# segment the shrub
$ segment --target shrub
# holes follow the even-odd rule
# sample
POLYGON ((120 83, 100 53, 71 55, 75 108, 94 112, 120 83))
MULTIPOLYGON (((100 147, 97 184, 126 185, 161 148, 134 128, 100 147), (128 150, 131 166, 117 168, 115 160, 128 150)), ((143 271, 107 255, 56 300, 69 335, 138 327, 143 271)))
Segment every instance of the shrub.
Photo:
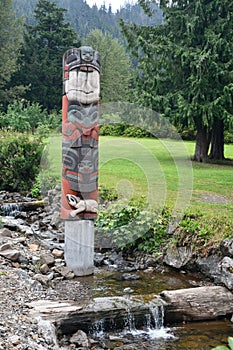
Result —
POLYGON ((5 128, 10 128, 15 131, 22 132, 30 132, 34 133, 36 128, 41 124, 43 124, 46 120, 46 113, 43 111, 41 106, 37 103, 32 104, 23 102, 15 102, 8 105, 7 112, 1 115, 1 120, 0 127, 5 128))
POLYGON ((49 130, 55 130, 61 127, 61 113, 57 113, 56 111, 47 114, 46 110, 43 110, 41 105, 34 103, 30 104, 29 102, 22 101, 20 102, 16 102, 9 104, 6 113, 2 112, 0 116, 0 128, 7 128, 15 131, 22 132, 27 132, 43 134, 48 134, 49 130))
POLYGON ((14 132, 3 130, 0 133, 0 190, 17 191, 29 191, 34 183, 36 176, 39 172, 39 168, 44 146, 41 138, 29 136, 26 134, 21 134, 14 132))
POLYGON ((225 131, 224 136, 224 140, 226 144, 232 144, 233 142, 233 131, 225 131))
POLYGON ((142 207, 135 206, 130 203, 127 205, 118 202, 113 204, 104 210, 100 210, 96 223, 97 232, 106 237, 110 237, 114 245, 121 250, 135 248, 148 253, 151 252, 157 252, 161 249, 161 244, 167 240, 167 227, 170 215, 170 214, 167 210, 163 210, 161 213, 157 213, 143 210, 142 207))

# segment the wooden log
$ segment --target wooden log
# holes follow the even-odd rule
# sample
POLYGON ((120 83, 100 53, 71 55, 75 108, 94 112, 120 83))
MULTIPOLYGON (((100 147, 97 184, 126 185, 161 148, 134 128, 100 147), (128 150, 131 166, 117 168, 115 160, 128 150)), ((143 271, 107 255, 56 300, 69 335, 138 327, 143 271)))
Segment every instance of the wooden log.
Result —
POLYGON ((218 286, 205 286, 207 287, 202 287, 169 291, 163 291, 160 295, 166 303, 165 310, 165 324, 172 324, 180 322, 192 321, 211 320, 223 317, 230 317, 233 313, 233 294, 224 287, 218 286))
POLYGON ((98 325, 101 323, 104 331, 121 330, 128 326, 129 328, 133 325, 139 329, 145 325, 147 321, 147 315, 151 315, 151 308, 161 305, 161 301, 156 299, 150 304, 146 304, 142 301, 126 297, 105 297, 103 298, 95 298, 85 305, 78 305, 77 303, 66 301, 62 302, 52 301, 46 301, 42 300, 31 303, 27 305, 32 309, 30 313, 32 317, 40 317, 49 321, 55 324, 59 334, 73 334, 78 330, 82 330, 88 333, 98 325), (133 322, 130 326, 129 321, 133 322))
POLYGON ((233 296, 231 292, 224 287, 216 286, 203 287, 177 290, 173 291, 165 291, 148 303, 144 303, 142 300, 131 297, 111 297, 95 298, 83 304, 71 301, 50 301, 44 300, 32 302, 28 305, 31 310, 31 317, 35 318, 39 316, 44 319, 53 323, 56 327, 59 334, 73 334, 79 329, 89 333, 97 326, 101 324, 103 331, 121 330, 127 327, 140 329, 146 325, 148 320, 148 315, 152 316, 151 318, 153 327, 153 315, 159 315, 159 322, 154 322, 154 324, 162 324, 162 316, 164 313, 164 325, 173 324, 186 321, 196 321, 213 320, 222 317, 227 317, 233 315, 233 296))

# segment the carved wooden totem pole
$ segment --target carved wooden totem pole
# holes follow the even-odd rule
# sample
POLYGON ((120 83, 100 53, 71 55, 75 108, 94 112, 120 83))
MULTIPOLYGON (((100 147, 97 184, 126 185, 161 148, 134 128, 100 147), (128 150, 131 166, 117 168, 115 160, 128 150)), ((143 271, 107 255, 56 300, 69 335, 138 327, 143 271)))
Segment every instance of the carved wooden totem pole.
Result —
MULTIPOLYGON (((63 61, 63 90, 62 113, 62 189, 61 218, 65 220, 65 233, 66 241, 65 254, 68 261, 74 247, 68 243, 75 239, 79 240, 83 233, 84 241, 88 239, 86 230, 92 231, 93 221, 96 218, 98 210, 98 132, 99 104, 100 84, 99 80, 100 70, 100 64, 99 53, 90 47, 84 46, 83 47, 70 49, 64 54, 63 61)), ((89 274, 89 272, 82 271, 89 268, 84 266, 81 271, 76 274, 81 275, 89 274)), ((81 255, 86 256, 85 252, 82 251, 81 255)), ((85 246, 91 243, 83 242, 85 246)), ((79 254, 81 248, 78 247, 79 254)), ((73 255, 78 252, 73 251, 73 255)))

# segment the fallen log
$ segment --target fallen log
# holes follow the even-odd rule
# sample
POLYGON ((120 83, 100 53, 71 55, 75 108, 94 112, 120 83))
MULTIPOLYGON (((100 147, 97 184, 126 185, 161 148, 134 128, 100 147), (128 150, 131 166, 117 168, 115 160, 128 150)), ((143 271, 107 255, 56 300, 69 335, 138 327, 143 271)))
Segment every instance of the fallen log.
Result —
POLYGON ((33 302, 27 305, 32 309, 30 313, 32 317, 40 317, 53 323, 56 327, 59 334, 73 334, 78 330, 82 330, 89 333, 101 325, 103 331, 117 330, 121 330, 128 326, 129 328, 133 326, 139 329, 148 324, 148 315, 154 316, 153 312, 157 307, 156 317, 160 318, 159 322, 151 317, 152 322, 152 326, 159 324, 161 327, 163 320, 165 325, 188 321, 212 320, 222 317, 230 317, 233 313, 233 295, 230 291, 223 287, 217 286, 209 286, 207 287, 202 287, 169 291, 164 291, 157 297, 146 303, 132 297, 116 297, 94 298, 85 304, 81 304, 71 301, 51 301, 43 300, 33 302))
POLYGON ((102 330, 106 331, 117 330, 121 330, 126 327, 130 328, 134 326, 139 329, 146 325, 147 319, 147 315, 151 314, 152 307, 156 307, 160 308, 161 304, 161 300, 155 298, 150 304, 146 304, 142 301, 127 297, 106 297, 102 298, 95 298, 85 305, 79 305, 73 302, 66 301, 62 302, 54 301, 46 301, 42 300, 31 303, 27 305, 32 309, 30 313, 33 318, 40 317, 51 322, 56 325, 57 330, 59 334, 73 334, 78 330, 82 330, 88 333, 91 333, 101 326, 102 330))
POLYGON ((213 320, 222 317, 230 317, 233 313, 233 294, 229 290, 224 287, 218 286, 205 286, 207 287, 202 287, 169 291, 163 291, 160 295, 166 303, 165 310, 165 324, 171 324, 189 321, 213 320))

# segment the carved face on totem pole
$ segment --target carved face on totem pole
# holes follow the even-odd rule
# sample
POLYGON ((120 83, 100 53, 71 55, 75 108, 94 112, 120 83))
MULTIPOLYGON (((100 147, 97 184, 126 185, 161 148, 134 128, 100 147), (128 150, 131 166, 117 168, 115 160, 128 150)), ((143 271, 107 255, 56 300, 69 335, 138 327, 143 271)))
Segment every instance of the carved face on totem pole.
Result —
POLYGON ((62 146, 63 161, 62 174, 62 202, 61 217, 64 219, 78 218, 85 219, 91 219, 96 217, 97 213, 88 212, 85 208, 91 208, 91 206, 84 205, 84 210, 81 212, 75 210, 79 213, 74 218, 74 202, 69 201, 70 195, 75 196, 81 200, 88 204, 88 201, 97 201, 98 197, 98 129, 99 109, 99 98, 100 90, 99 73, 100 65, 99 54, 90 47, 84 46, 77 49, 75 48, 67 51, 63 58, 63 105, 62 109, 63 113, 62 122, 63 139, 62 146))

